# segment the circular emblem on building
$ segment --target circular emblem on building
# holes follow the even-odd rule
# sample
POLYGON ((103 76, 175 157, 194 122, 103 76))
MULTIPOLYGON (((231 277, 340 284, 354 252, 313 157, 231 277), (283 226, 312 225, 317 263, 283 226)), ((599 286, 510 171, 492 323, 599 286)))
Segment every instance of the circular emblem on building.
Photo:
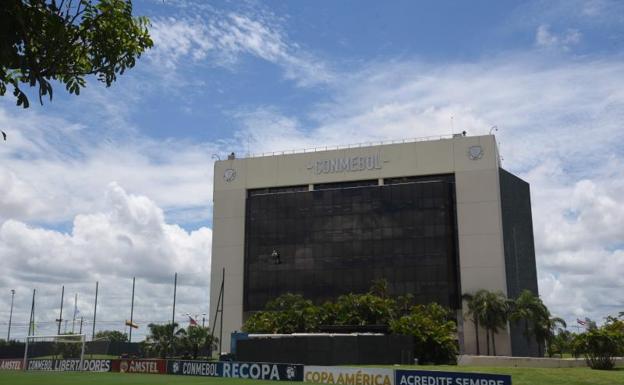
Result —
POLYGON ((120 372, 124 373, 128 371, 129 367, 129 363, 126 361, 121 361, 120 366, 120 372))
POLYGON ((172 368, 174 373, 178 373, 179 371, 179 364, 178 362, 174 362, 172 368))
POLYGON ((226 169, 224 173, 224 178, 226 182, 232 182, 236 177, 236 171, 233 169, 226 169))
POLYGON ((472 160, 477 160, 482 158, 483 156, 483 148, 479 145, 475 146, 473 146, 469 147, 468 152, 468 157, 472 160))

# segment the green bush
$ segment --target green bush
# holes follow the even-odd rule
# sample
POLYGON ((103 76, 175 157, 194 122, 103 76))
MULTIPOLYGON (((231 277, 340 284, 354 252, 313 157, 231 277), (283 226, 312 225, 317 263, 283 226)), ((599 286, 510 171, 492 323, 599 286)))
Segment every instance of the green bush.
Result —
POLYGON ((412 307, 410 314, 403 316, 396 320, 391 321, 390 326, 391 331, 396 334, 410 335, 415 338, 415 355, 418 359, 420 363, 431 363, 438 364, 455 363, 458 352, 458 346, 456 338, 456 324, 450 311, 435 303, 425 305, 417 305, 412 307))
POLYGON ((624 335, 618 330, 614 330, 607 325, 600 328, 591 329, 584 333, 575 336, 573 343, 573 351, 575 355, 583 355, 591 369, 599 369, 606 370, 613 369, 615 364, 614 358, 620 355, 624 354, 624 335))

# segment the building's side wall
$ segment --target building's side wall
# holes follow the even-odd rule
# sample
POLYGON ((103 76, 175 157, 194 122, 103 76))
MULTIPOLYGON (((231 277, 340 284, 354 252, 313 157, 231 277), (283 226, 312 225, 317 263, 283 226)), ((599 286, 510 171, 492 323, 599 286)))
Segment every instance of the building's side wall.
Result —
MULTIPOLYGON (((235 330, 240 330, 243 320, 243 288, 246 190, 267 187, 325 183, 422 175, 456 174, 456 190, 461 292, 465 293, 483 288, 508 293, 505 272, 498 168, 499 164, 494 136, 476 136, 430 141, 266 157, 220 161, 215 163, 213 237, 211 277, 211 322, 215 322, 214 317, 221 281, 221 271, 225 267, 225 303, 223 341, 223 351, 229 351, 229 334, 235 330), (379 156, 381 167, 353 172, 315 173, 311 167, 317 160, 372 155, 379 156), (483 150, 482 157, 475 160, 469 158, 468 153, 471 146, 481 146, 483 150), (224 180, 224 172, 229 169, 235 170, 237 177, 229 181, 224 180)), ((462 352, 475 353, 473 329, 469 323, 465 323, 463 329, 465 336, 462 352)), ((497 336, 497 354, 511 354, 508 334, 504 332, 497 336)), ((485 333, 481 333, 483 340, 481 346, 485 346, 485 333)))
MULTIPOLYGON (((509 298, 517 298, 523 290, 528 289, 534 294, 538 295, 538 288, 535 256, 529 184, 519 178, 500 168, 500 178, 502 213, 507 284, 509 298)), ((527 339, 523 332, 524 326, 511 322, 511 332, 512 352, 514 356, 538 356, 537 344, 533 338, 527 339)))

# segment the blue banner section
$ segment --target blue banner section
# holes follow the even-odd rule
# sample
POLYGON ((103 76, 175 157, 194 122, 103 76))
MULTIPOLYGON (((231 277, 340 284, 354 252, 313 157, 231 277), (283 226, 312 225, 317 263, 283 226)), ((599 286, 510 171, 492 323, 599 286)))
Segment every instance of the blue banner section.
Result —
POLYGON ((173 360, 168 361, 167 373, 177 375, 203 376, 212 377, 222 377, 223 369, 223 363, 211 361, 195 361, 173 360))
POLYGON ((505 375, 474 373, 447 372, 439 371, 402 370, 401 370, 395 370, 395 385, 511 385, 511 376, 505 375))

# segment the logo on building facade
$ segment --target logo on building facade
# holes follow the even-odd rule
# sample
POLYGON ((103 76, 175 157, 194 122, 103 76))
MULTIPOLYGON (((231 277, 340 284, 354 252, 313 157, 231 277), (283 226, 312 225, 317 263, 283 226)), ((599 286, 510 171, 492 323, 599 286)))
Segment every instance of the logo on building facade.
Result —
POLYGON ((231 182, 234 180, 235 180, 237 174, 235 170, 233 169, 226 169, 224 173, 224 178, 226 182, 231 182))
POLYGON ((479 145, 475 146, 473 146, 469 147, 468 152, 468 157, 472 160, 477 160, 482 158, 483 156, 483 148, 479 145))
POLYGON ((350 172, 354 172, 368 170, 378 170, 382 168, 383 163, 380 158, 379 154, 368 156, 346 157, 312 161, 307 167, 308 170, 312 170, 316 175, 350 172))

